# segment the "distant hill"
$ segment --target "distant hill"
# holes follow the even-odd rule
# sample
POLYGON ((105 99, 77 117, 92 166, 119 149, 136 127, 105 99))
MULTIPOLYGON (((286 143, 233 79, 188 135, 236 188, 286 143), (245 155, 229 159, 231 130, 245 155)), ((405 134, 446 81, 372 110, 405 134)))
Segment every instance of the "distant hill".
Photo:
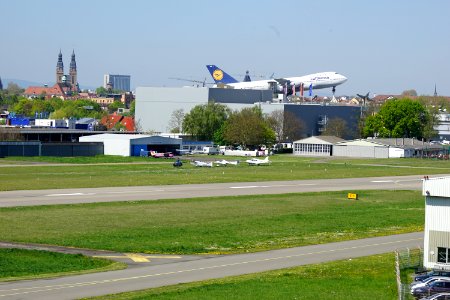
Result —
MULTIPOLYGON (((12 82, 17 84, 20 87, 24 89, 30 86, 44 86, 44 84, 45 83, 42 83, 30 81, 20 79, 2 78, 1 79, 3 84, 3 88, 6 89, 8 85, 8 83, 12 82)), ((83 90, 87 89, 91 90, 95 90, 97 87, 90 86, 84 85, 80 85, 80 89, 83 90)), ((48 84, 48 86, 53 86, 55 82, 49 82, 45 84, 48 84)))
MULTIPOLYGON (((2 78, 1 78, 3 85, 4 88, 7 88, 8 84, 12 82, 12 83, 16 83, 19 87, 23 88, 27 88, 29 86, 43 86, 44 84, 45 83, 41 83, 24 80, 20 79, 2 78)), ((48 84, 51 85, 49 84, 53 85, 53 83, 48 84)))

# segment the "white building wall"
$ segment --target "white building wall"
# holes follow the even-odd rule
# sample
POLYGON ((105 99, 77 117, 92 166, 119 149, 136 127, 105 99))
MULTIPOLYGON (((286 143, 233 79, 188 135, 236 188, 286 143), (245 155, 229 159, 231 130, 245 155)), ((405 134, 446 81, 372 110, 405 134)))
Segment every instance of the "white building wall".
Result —
POLYGON ((450 182, 450 177, 439 177, 435 178, 432 178, 428 180, 424 180, 423 183, 422 195, 425 196, 439 197, 443 197, 450 198, 450 182))
POLYGON ((185 114, 189 112, 194 106, 208 103, 208 88, 194 88, 190 87, 184 88, 143 87, 138 87, 136 90, 136 104, 135 111, 136 117, 135 119, 143 131, 167 132, 170 119, 173 112, 178 109, 183 109, 185 114))
POLYGON ((378 146, 371 146, 349 145, 334 145, 333 150, 333 156, 352 157, 375 158, 388 158, 389 156, 388 147, 378 146))
POLYGON ((400 148, 390 147, 388 152, 389 158, 397 158, 406 157, 405 154, 405 150, 400 148))
POLYGON ((439 178, 434 178, 423 181, 423 188, 422 193, 425 197, 425 224, 424 247, 424 266, 429 269, 433 268, 448 269, 450 270, 450 264, 437 263, 437 247, 450 248, 450 177, 443 177, 439 178), (434 240, 434 246, 432 240, 434 240))
POLYGON ((107 155, 131 156, 131 151, 130 140, 104 140, 104 154, 107 155))

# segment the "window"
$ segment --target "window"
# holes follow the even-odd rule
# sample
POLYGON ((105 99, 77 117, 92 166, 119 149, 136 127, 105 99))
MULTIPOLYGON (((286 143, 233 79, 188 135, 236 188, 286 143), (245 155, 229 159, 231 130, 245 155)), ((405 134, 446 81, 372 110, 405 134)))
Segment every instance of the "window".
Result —
POLYGON ((450 249, 448 248, 438 247, 437 262, 442 263, 450 263, 450 259, 449 257, 450 253, 450 249))

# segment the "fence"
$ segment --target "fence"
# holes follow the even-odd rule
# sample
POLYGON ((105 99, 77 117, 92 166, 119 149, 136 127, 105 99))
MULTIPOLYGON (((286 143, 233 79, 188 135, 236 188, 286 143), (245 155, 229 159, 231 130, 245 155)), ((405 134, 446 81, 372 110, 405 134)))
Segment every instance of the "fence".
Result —
POLYGON ((407 249, 397 250, 396 253, 396 258, 395 262, 396 276, 398 291, 398 300, 409 300, 414 298, 410 293, 410 275, 411 271, 418 272, 423 271, 423 249, 419 248, 413 249, 405 248, 407 249))

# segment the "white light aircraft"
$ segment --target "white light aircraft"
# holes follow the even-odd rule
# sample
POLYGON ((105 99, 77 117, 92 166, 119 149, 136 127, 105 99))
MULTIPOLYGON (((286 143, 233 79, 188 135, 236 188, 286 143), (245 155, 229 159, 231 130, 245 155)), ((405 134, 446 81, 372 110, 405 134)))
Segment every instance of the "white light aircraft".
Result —
POLYGON ((303 76, 289 77, 275 79, 239 82, 221 69, 214 65, 206 65, 217 86, 221 84, 236 89, 271 89, 275 92, 280 93, 285 93, 289 95, 299 90, 302 94, 304 90, 310 90, 310 95, 312 95, 312 90, 315 89, 331 88, 334 96, 336 86, 344 83, 348 80, 346 77, 336 72, 324 72, 311 74, 303 76))
POLYGON ((249 160, 246 160, 246 162, 250 165, 257 165, 255 166, 261 165, 270 164, 269 157, 267 156, 266 155, 265 159, 261 159, 253 158, 249 160))
POLYGON ((224 159, 223 160, 217 161, 215 161, 215 164, 219 166, 235 165, 239 164, 238 163, 238 161, 228 161, 224 159))
POLYGON ((192 164, 197 167, 213 167, 213 163, 211 162, 205 162, 196 160, 196 162, 195 160, 192 164))

